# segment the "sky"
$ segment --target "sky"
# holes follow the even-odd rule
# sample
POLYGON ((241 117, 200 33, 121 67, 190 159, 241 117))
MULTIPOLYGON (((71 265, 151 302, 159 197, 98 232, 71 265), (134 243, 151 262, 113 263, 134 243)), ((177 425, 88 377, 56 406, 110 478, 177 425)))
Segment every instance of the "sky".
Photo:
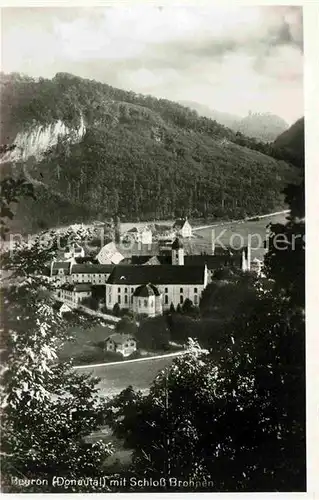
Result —
POLYGON ((219 4, 206 6, 164 6, 144 5, 107 7, 3 8, 1 14, 1 69, 5 72, 20 72, 30 76, 51 78, 58 72, 66 72, 107 83, 113 86, 176 101, 194 101, 216 110, 244 116, 250 112, 268 112, 278 115, 291 124, 303 115, 303 51, 302 8, 293 6, 228 7, 219 4))

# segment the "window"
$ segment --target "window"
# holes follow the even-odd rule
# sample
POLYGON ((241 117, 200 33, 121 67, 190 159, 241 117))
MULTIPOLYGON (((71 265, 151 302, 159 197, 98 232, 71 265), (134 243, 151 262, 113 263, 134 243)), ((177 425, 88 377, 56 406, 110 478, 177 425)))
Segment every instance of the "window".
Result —
POLYGON ((168 288, 166 286, 165 291, 165 293, 168 293, 168 288))
POLYGON ((147 299, 144 299, 144 307, 147 307, 147 299))
POLYGON ((124 292, 127 293, 128 291, 127 287, 125 287, 124 292))
POLYGON ((124 303, 127 304, 128 302, 128 297, 126 294, 124 298, 124 303))
POLYGON ((134 288, 131 288, 131 292, 133 295, 134 291, 134 288))
POLYGON ((131 298, 131 302, 133 305, 133 294, 131 298))
POLYGON ((194 304, 197 305, 198 303, 198 296, 196 295, 194 295, 194 304))
POLYGON ((141 300, 139 298, 139 307, 141 307, 141 300))
POLYGON ((121 289, 122 288, 118 287, 118 293, 121 293, 121 289))
POLYGON ((183 288, 180 288, 180 292, 182 295, 183 291, 183 288))
POLYGON ((121 304, 121 297, 122 296, 118 295, 118 304, 121 304))
POLYGON ((183 301, 183 297, 181 294, 180 299, 180 304, 183 304, 184 300, 183 301))
POLYGON ((198 292, 198 290, 195 286, 194 291, 194 293, 197 294, 198 292))
POLYGON ((165 304, 168 304, 168 295, 165 295, 165 304))

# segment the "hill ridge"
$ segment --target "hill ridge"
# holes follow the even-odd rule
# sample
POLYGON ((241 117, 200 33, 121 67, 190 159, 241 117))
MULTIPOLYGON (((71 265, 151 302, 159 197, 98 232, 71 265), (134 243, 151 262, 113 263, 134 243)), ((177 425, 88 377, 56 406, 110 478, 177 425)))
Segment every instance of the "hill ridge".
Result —
MULTIPOLYGON (((123 219, 162 219, 188 215, 194 217, 240 217, 251 214, 271 212, 283 207, 282 188, 297 177, 296 169, 282 160, 286 157, 274 150, 272 145, 264 145, 231 130, 177 103, 114 88, 108 85, 67 74, 57 74, 52 80, 40 79, 36 82, 28 77, 1 75, 1 110, 3 135, 7 138, 31 127, 46 126, 59 120, 72 131, 79 128, 82 115, 85 128, 83 135, 72 142, 67 135, 60 135, 39 159, 30 157, 27 163, 28 174, 36 181, 42 181, 48 188, 45 194, 38 183, 37 188, 38 201, 34 202, 25 201, 19 206, 16 219, 25 230, 32 230, 68 222, 84 222, 94 218, 102 219, 118 213, 123 219), (61 193, 64 201, 57 201, 56 193, 61 193), (278 157, 268 156, 275 151, 278 157)), ((12 165, 2 165, 3 172, 22 172, 24 162, 21 158, 12 165)))

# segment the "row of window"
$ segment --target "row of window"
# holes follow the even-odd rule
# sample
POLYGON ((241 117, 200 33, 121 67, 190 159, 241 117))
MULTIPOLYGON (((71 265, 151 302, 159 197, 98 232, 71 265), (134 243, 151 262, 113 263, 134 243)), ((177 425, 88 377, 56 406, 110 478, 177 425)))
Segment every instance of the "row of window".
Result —
MULTIPOLYGON (((198 293, 198 289, 196 286, 194 289, 194 294, 196 294, 198 293)), ((118 287, 118 294, 121 294, 122 290, 121 287, 118 287)), ((124 289, 124 293, 128 293, 128 289, 126 286, 124 289)), ((165 292, 167 295, 168 291, 168 287, 165 287, 165 292)), ((180 292, 182 295, 183 291, 183 287, 180 288, 180 292)), ((131 288, 131 292, 133 295, 134 291, 134 288, 131 288)))
POLYGON ((85 274, 74 274, 72 275, 76 278, 81 278, 81 277, 85 278, 87 276, 92 276, 92 278, 100 278, 98 279, 106 278, 110 275, 108 274, 88 274, 90 275, 83 273, 85 274))
MULTIPOLYGON (((135 342, 133 341, 129 342, 126 342, 123 347, 135 347, 135 342)), ((108 346, 108 347, 111 351, 114 347, 112 343, 109 343, 108 346)), ((116 347, 115 348, 116 350, 116 347)))
MULTIPOLYGON (((196 294, 197 290, 197 288, 193 291, 195 292, 194 297, 194 304, 197 305, 198 305, 198 295, 196 294), (196 289, 196 293, 195 291, 196 289)), ((164 304, 167 305, 168 305, 169 301, 169 298, 167 294, 164 297, 164 304)), ((124 304, 128 304, 129 302, 128 297, 126 294, 124 297, 124 304)), ((180 295, 180 304, 182 304, 184 303, 184 299, 183 295, 180 295)), ((117 301, 120 306, 121 302, 121 295, 118 295, 117 300, 117 301)), ((109 305, 112 301, 112 297, 110 293, 108 299, 109 305)), ((131 298, 131 303, 133 303, 133 295, 131 298)), ((145 308, 147 305, 147 300, 145 300, 145 308)))

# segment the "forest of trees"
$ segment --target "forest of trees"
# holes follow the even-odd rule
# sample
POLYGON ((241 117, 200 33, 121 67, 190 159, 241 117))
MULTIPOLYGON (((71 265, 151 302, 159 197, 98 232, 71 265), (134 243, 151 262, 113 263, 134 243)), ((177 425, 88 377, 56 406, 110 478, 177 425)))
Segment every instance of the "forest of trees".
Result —
MULTIPOLYGON (((40 229, 68 222, 106 217, 116 213, 125 219, 143 220, 169 218, 187 215, 193 217, 237 218, 272 211, 283 207, 284 203, 281 193, 287 182, 298 181, 298 171, 288 163, 299 163, 288 148, 280 149, 273 144, 265 144, 237 133, 174 102, 125 91, 97 82, 59 73, 52 80, 42 79, 36 80, 18 75, 1 75, 1 102, 2 134, 5 140, 13 141, 17 131, 27 131, 38 125, 45 126, 59 119, 72 128, 78 128, 83 115, 86 125, 86 134, 78 144, 70 144, 67 137, 61 138, 57 145, 47 152, 40 163, 31 159, 26 167, 30 175, 40 183, 36 187, 38 202, 22 202, 15 222, 22 220, 23 230, 40 229)), ((13 172, 23 172, 23 165, 16 164, 13 172)))

